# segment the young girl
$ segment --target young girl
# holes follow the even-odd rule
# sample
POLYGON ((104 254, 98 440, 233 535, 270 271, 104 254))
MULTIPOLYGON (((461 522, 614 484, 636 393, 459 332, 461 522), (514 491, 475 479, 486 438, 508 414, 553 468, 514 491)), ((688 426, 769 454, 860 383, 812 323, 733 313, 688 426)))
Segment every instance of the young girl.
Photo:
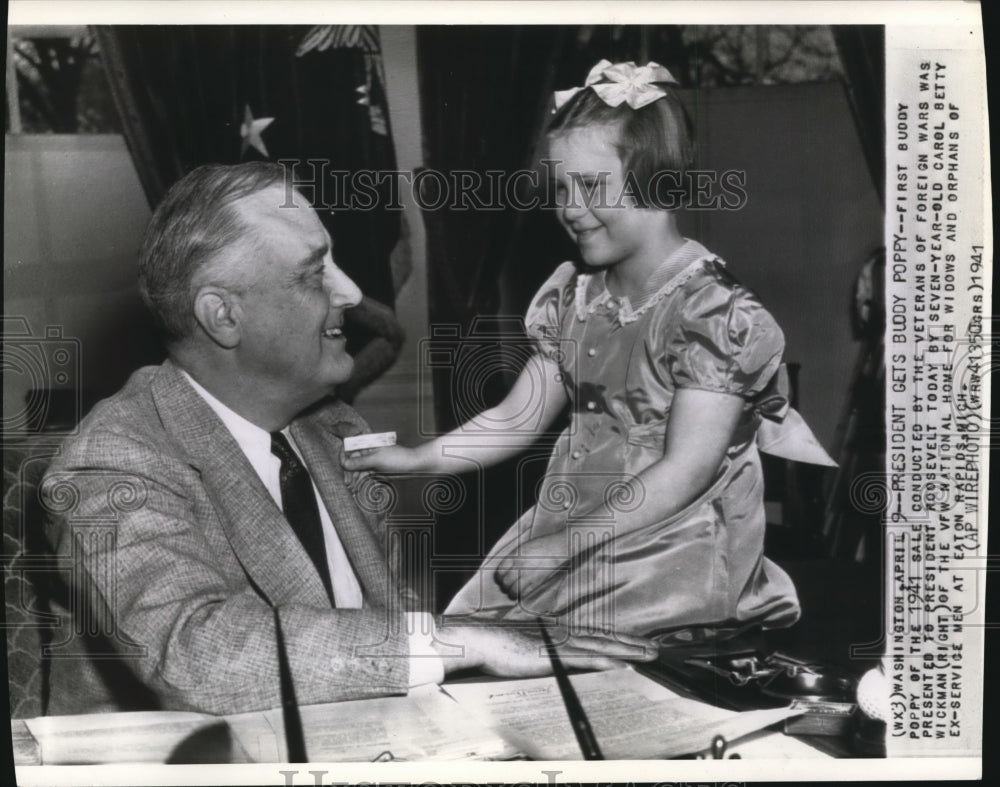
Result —
POLYGON ((464 472, 475 463, 491 464, 517 453, 524 444, 527 423, 541 434, 568 403, 572 422, 557 441, 535 504, 497 543, 478 573, 456 596, 446 612, 492 619, 534 620, 538 615, 559 617, 572 627, 625 632, 684 642, 758 622, 767 627, 790 626, 800 615, 795 589, 787 575, 763 556, 765 521, 758 449, 780 444, 782 455, 827 464, 831 462, 781 393, 783 334, 756 297, 728 274, 722 261, 698 243, 680 236, 672 208, 692 157, 689 124, 668 72, 653 62, 644 67, 600 61, 582 88, 556 93, 557 110, 547 132, 558 220, 579 248, 583 266, 563 262, 540 289, 526 314, 526 328, 538 348, 504 401, 448 434, 414 449, 384 448, 344 459, 347 470, 464 472))

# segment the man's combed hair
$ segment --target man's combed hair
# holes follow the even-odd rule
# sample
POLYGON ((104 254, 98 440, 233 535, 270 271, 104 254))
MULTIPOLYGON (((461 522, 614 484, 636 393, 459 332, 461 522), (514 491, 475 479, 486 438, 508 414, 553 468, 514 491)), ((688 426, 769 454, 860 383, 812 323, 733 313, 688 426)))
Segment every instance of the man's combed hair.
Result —
POLYGON ((693 130, 690 118, 673 87, 660 84, 666 95, 637 110, 631 108, 624 102, 617 107, 608 106, 592 89, 586 88, 579 91, 557 110, 546 131, 548 137, 558 137, 576 129, 599 126, 616 129, 618 133, 616 147, 627 182, 635 186, 635 196, 641 207, 681 207, 689 197, 690 187, 686 174, 694 162, 693 130))
POLYGON ((251 162, 237 165, 203 165, 193 170, 174 184, 156 208, 148 225, 140 248, 138 282, 141 295, 167 342, 177 341, 189 335, 194 325, 193 310, 193 283, 196 274, 224 250, 247 238, 248 232, 233 205, 242 198, 285 181, 284 167, 272 162, 251 162))

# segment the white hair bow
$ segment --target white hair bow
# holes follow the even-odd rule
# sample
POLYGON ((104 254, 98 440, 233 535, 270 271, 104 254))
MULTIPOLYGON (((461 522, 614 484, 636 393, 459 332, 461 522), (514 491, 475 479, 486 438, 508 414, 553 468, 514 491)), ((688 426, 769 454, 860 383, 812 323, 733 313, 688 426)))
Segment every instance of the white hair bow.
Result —
POLYGON ((614 64, 603 58, 590 71, 583 86, 555 92, 554 97, 556 110, 575 94, 589 87, 609 106, 616 107, 625 102, 633 109, 639 109, 666 95, 665 91, 655 83, 679 84, 665 67, 651 61, 645 66, 637 67, 633 61, 614 64))

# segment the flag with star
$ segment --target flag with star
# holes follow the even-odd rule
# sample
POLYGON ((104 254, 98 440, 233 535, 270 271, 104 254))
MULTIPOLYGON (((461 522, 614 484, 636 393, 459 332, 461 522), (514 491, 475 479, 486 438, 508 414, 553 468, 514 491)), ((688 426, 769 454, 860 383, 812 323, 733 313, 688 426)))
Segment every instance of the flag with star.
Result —
POLYGON ((270 155, 260 134, 274 122, 274 117, 254 118, 249 104, 246 104, 244 110, 244 120, 240 127, 241 147, 241 158, 251 146, 266 158, 270 155))

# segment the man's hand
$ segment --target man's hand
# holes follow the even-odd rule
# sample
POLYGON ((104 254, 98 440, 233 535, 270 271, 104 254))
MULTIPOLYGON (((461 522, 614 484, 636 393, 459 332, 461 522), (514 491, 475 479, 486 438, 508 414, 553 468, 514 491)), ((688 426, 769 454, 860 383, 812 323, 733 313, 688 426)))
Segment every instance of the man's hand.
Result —
MULTIPOLYGON (((548 653, 539 634, 510 626, 486 626, 448 625, 448 618, 438 620, 437 633, 440 644, 436 642, 432 645, 442 655, 446 674, 463 669, 477 669, 487 674, 502 677, 531 677, 551 674, 551 665, 548 653), (464 648, 463 655, 455 656, 456 646, 464 648)), ((601 670, 620 668, 628 661, 651 661, 657 657, 657 646, 650 640, 624 634, 611 636, 585 635, 569 636, 565 627, 552 626, 549 631, 557 652, 563 662, 570 668, 601 670)))

